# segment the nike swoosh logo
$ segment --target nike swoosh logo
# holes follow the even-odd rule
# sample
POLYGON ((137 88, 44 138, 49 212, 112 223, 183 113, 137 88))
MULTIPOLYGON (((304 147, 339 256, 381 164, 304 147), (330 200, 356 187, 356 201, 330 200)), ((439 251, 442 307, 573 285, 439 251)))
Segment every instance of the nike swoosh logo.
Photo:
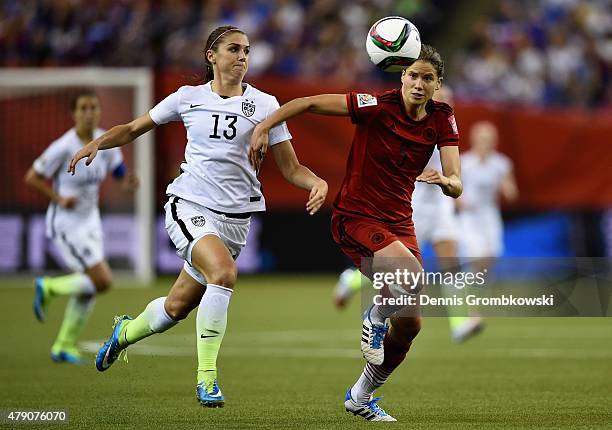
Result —
POLYGON ((190 104, 190 107, 191 109, 197 107, 204 105, 202 104, 190 104))
POLYGON ((203 335, 202 333, 201 338, 207 338, 216 337, 219 335, 203 335))
POLYGON ((102 364, 102 368, 105 369, 109 367, 108 364, 108 360, 110 351, 110 347, 109 347, 106 352, 103 358, 102 364))

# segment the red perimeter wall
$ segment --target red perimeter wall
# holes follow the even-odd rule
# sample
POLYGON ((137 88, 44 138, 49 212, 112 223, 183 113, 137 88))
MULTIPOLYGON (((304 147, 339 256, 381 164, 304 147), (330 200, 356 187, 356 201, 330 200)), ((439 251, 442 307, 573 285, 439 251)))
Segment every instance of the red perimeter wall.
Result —
MULTIPOLYGON (((548 111, 515 107, 497 108, 493 106, 457 104, 456 108, 456 115, 463 138, 462 149, 466 148, 469 128, 475 121, 485 119, 493 121, 499 127, 501 139, 500 149, 514 161, 521 197, 518 207, 524 209, 591 209, 612 207, 612 111, 588 112, 574 110, 548 111)), ((41 209, 47 205, 23 186, 22 175, 47 143, 57 138, 69 125, 70 119, 64 106, 54 106, 45 111, 46 120, 62 125, 57 130, 47 131, 48 136, 37 136, 28 148, 14 148, 14 135, 22 127, 36 130, 36 119, 9 105, 3 105, 2 138, 0 142, 0 162, 4 171, 10 173, 0 189, 0 200, 4 211, 18 208, 41 209)), ((341 183, 354 128, 348 118, 326 117, 310 114, 305 114, 288 122, 295 149, 302 162, 328 181, 330 188, 329 206, 341 183)), ((174 123, 156 129, 156 195, 159 209, 163 204, 165 186, 178 174, 178 166, 183 157, 186 139, 182 124, 174 123)), ((261 173, 269 209, 301 209, 305 205, 307 193, 295 190, 281 178, 272 158, 268 157, 261 173)), ((285 78, 267 78, 254 81, 255 86, 276 96, 281 104, 295 97, 330 92, 338 93, 353 89, 363 91, 374 90, 366 87, 352 88, 292 81, 285 78)), ((189 73, 168 72, 156 75, 155 100, 159 101, 182 85, 197 83, 189 73)), ((104 99, 103 125, 108 127, 114 124, 111 119, 119 120, 116 113, 125 107, 104 99)))

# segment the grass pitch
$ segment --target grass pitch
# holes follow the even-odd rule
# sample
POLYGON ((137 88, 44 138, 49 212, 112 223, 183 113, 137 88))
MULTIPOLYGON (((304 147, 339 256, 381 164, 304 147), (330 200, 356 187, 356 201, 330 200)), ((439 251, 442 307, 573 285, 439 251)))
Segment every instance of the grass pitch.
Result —
MULTIPOLYGON (((342 313, 331 306, 331 293, 335 280, 332 276, 306 277, 297 276, 241 277, 230 305, 229 325, 219 359, 220 383, 227 400, 225 409, 202 409, 195 399, 195 313, 168 332, 154 336, 129 349, 129 363, 119 362, 104 374, 96 371, 92 362, 87 366, 57 365, 49 360, 49 350, 60 323, 65 300, 52 302, 46 324, 36 323, 31 311, 32 290, 28 282, 0 281, 0 324, 3 336, 0 352, 0 410, 69 410, 69 425, 38 424, 34 427, 72 428, 165 429, 199 428, 216 429, 354 429, 374 426, 343 411, 343 396, 364 366, 359 351, 360 320, 358 302, 342 313), (25 283, 27 288, 12 288, 25 283)), ((582 318, 489 318, 484 333, 462 345, 450 343, 446 318, 428 318, 407 359, 378 393, 385 397, 380 404, 400 422, 389 424, 395 428, 440 429, 610 428, 612 421, 612 319, 582 318)), ((136 316, 152 298, 165 295, 172 281, 162 278, 153 289, 118 288, 99 298, 95 311, 83 335, 83 347, 93 352, 109 335, 113 316, 124 312, 136 316)))

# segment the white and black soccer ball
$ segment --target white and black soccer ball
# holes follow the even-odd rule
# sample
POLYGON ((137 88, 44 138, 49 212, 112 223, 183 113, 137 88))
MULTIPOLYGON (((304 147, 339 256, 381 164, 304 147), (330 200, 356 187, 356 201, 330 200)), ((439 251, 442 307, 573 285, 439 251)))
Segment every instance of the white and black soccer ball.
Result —
POLYGON ((419 32, 415 25, 405 18, 396 16, 382 18, 373 24, 368 33, 366 41, 366 50, 372 62, 378 67, 387 72, 400 72, 405 67, 410 65, 419 57, 421 49, 421 40, 419 32))

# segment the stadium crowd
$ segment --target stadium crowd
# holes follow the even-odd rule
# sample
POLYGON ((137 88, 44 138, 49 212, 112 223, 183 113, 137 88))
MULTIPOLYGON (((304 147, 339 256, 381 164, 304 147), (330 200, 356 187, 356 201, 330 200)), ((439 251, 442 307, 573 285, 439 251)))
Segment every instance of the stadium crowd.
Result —
MULTIPOLYGON (((201 69, 201 52, 192 47, 202 45, 204 37, 213 27, 226 23, 237 25, 250 35, 253 48, 249 76, 267 73, 311 79, 337 79, 349 84, 366 80, 384 79, 383 74, 372 67, 364 54, 363 39, 369 25, 383 15, 401 15, 413 20, 425 38, 440 31, 444 23, 444 12, 450 12, 457 3, 450 0, 373 0, 255 0, 251 1, 191 0, 40 0, 28 2, 5 0, 0 5, 0 67, 83 65, 171 67, 201 69)), ((463 99, 591 106, 609 103, 611 91, 609 69, 612 57, 610 0, 540 0, 536 2, 524 0, 500 0, 497 12, 478 21, 469 45, 452 59, 449 81, 458 88, 458 96, 463 99)))
POLYGON ((591 107, 609 104, 612 96, 610 69, 612 62, 612 2, 608 0, 541 0, 536 2, 525 0, 501 0, 495 14, 476 23, 469 46, 454 59, 457 96, 463 98, 499 102, 513 102, 552 105, 572 105, 591 107))

